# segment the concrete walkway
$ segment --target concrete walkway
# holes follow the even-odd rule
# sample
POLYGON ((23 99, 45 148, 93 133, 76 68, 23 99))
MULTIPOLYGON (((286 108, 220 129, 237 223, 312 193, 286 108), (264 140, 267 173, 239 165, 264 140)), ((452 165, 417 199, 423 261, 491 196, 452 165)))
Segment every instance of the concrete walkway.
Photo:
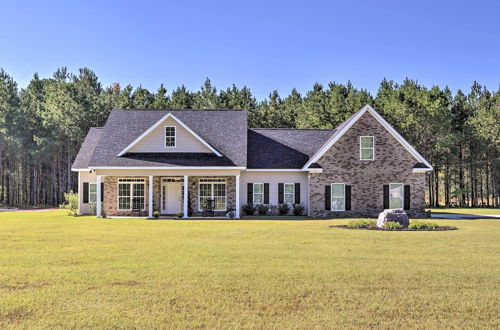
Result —
POLYGON ((458 220, 463 220, 484 219, 499 219, 500 221, 500 215, 493 215, 471 214, 462 214, 442 213, 431 213, 431 218, 453 219, 458 220))

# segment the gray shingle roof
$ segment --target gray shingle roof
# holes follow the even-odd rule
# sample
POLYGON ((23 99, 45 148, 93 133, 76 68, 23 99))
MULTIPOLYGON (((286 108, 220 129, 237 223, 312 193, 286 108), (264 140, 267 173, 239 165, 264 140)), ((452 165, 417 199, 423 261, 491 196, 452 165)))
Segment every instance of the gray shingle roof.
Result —
POLYGON ((78 169, 101 166, 120 167, 140 167, 211 166, 240 166, 258 169, 266 168, 275 169, 279 168, 300 169, 319 148, 334 134, 336 130, 288 129, 247 129, 247 112, 238 110, 113 110, 103 128, 92 128, 89 132, 72 167, 78 169), (128 153, 122 156, 117 156, 121 151, 169 112, 180 120, 221 153, 224 157, 218 157, 212 154, 192 153, 128 153))
POLYGON ((103 128, 100 141, 89 162, 89 166, 129 166, 138 167, 155 166, 164 167, 177 166, 181 163, 191 166, 207 166, 207 162, 216 166, 246 166, 247 126, 247 112, 243 110, 113 110, 103 128), (121 157, 115 156, 119 153, 143 133, 168 113, 171 113, 185 124, 224 156, 209 160, 205 157, 191 157, 185 154, 181 155, 166 153, 146 156, 127 154, 121 157))
POLYGON ((335 130, 296 129, 248 129, 248 152, 247 156, 248 168, 262 169, 266 168, 271 169, 277 169, 281 168, 290 169, 299 169, 303 167, 314 153, 334 134, 335 130))
POLYGON ((75 159, 72 166, 73 169, 84 169, 88 168, 89 162, 92 156, 101 136, 103 129, 101 128, 91 127, 87 135, 82 144, 78 154, 75 159))

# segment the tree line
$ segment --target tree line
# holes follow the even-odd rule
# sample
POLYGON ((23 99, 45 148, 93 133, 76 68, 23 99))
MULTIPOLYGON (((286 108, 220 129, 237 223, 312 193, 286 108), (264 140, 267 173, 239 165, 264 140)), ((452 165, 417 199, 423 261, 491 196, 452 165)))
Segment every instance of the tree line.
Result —
POLYGON ((454 93, 447 87, 426 87, 409 78, 400 83, 383 79, 375 96, 366 90, 354 87, 350 82, 343 84, 332 82, 325 86, 316 82, 304 95, 293 89, 287 96, 280 96, 277 91, 271 92, 268 98, 258 101, 247 86, 240 88, 234 85, 220 91, 207 79, 198 91, 190 91, 183 85, 170 92, 162 85, 155 91, 129 85, 122 87, 118 82, 104 88, 95 73, 86 67, 73 74, 64 67, 59 69, 49 78, 41 78, 36 73, 25 88, 19 88, 13 77, 0 68, 0 204, 29 206, 42 205, 59 205, 63 200, 64 193, 77 188, 77 175, 71 171, 71 165, 90 127, 103 126, 111 109, 248 109, 250 127, 315 128, 334 128, 366 104, 372 104, 434 167, 434 172, 427 175, 427 202, 430 206, 451 205, 500 207, 500 89, 492 92, 477 82, 466 92, 459 90, 454 93))

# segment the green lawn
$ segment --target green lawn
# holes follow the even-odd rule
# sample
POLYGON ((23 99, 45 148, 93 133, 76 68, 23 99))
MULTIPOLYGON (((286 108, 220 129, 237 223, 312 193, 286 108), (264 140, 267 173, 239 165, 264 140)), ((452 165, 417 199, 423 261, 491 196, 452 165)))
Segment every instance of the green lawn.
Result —
POLYGON ((500 209, 498 208, 431 208, 432 213, 443 213, 464 214, 468 214, 489 215, 500 215, 500 209))
POLYGON ((41 328, 215 328, 353 328, 357 327, 408 328, 500 328, 500 220, 450 221, 438 220, 440 224, 458 226, 459 230, 436 232, 395 232, 339 229, 328 226, 343 223, 347 220, 315 221, 172 220, 98 219, 90 217, 71 218, 60 211, 44 212, 0 212, 0 327, 41 328))

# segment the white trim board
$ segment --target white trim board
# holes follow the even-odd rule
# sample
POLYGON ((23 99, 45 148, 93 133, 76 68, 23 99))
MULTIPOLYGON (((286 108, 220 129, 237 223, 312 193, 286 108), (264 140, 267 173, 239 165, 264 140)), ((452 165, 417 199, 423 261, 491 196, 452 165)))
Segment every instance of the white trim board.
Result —
POLYGON ((382 126, 388 130, 391 135, 398 140, 412 156, 420 162, 424 163, 428 168, 426 171, 432 171, 433 167, 399 134, 382 116, 369 105, 366 105, 354 116, 350 119, 342 129, 334 134, 315 154, 306 164, 303 168, 304 170, 308 170, 308 167, 312 164, 316 162, 332 147, 334 143, 338 141, 361 117, 364 114, 368 111, 382 126))
POLYGON ((117 156, 121 156, 129 150, 141 140, 156 128, 160 126, 166 119, 171 118, 174 120, 184 128, 197 139, 203 144, 216 154, 217 156, 222 157, 222 154, 204 140, 196 133, 170 112, 169 112, 158 121, 154 124, 137 138, 130 144, 121 151, 117 156))

